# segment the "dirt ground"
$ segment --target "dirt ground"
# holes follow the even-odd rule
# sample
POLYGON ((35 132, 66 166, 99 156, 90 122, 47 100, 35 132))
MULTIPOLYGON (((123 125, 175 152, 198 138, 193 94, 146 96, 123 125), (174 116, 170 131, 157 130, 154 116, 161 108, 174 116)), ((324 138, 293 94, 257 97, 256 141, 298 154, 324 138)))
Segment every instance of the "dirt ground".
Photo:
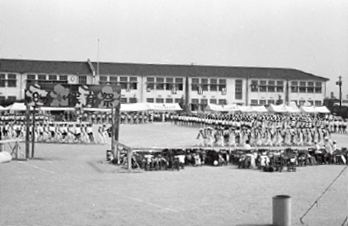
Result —
MULTIPOLYGON (((330 165, 299 167, 296 172, 267 173, 256 170, 239 169, 232 165, 220 167, 188 167, 179 171, 159 171, 153 172, 135 171, 130 174, 116 166, 105 163, 106 151, 111 145, 45 144, 36 144, 36 159, 25 161, 14 161, 0 165, 0 226, 17 225, 91 225, 95 226, 108 225, 215 225, 264 226, 272 224, 272 197, 283 194, 290 195, 292 204, 292 225, 302 225, 299 219, 345 167, 338 165, 330 165)), ((196 144, 197 129, 159 123, 148 125, 120 125, 120 141, 132 147, 167 147, 190 146, 196 144)), ((318 204, 303 218, 304 225, 325 226, 341 225, 347 215, 347 169, 320 200, 318 204)), ((348 135, 333 135, 339 146, 348 147, 348 135)))

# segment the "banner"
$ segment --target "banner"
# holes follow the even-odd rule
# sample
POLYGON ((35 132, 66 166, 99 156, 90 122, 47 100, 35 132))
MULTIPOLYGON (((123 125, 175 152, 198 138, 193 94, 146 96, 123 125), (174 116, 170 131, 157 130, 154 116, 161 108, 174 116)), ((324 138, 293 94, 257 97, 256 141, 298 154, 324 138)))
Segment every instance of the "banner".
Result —
POLYGON ((111 108, 120 106, 121 87, 116 85, 84 85, 78 84, 74 85, 70 84, 27 84, 27 88, 25 91, 25 98, 26 104, 33 106, 56 107, 77 107, 75 106, 90 108, 111 108))

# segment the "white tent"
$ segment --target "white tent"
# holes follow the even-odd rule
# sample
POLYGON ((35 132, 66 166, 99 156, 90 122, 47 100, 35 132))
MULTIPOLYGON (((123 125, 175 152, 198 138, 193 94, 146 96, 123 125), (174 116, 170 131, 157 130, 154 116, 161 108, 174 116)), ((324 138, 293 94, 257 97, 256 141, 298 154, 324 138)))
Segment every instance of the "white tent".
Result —
POLYGON ((40 110, 43 111, 75 111, 75 108, 69 107, 40 107, 40 110))
POLYGON ((7 111, 8 109, 9 108, 0 106, 0 111, 7 111))
POLYGON ((207 111, 213 111, 226 112, 230 112, 239 111, 239 109, 237 105, 220 105, 212 104, 208 104, 206 108, 204 109, 207 111))
POLYGON ((298 107, 292 106, 288 106, 284 105, 285 109, 286 107, 287 112, 292 113, 301 113, 301 111, 298 107))
POLYGON ((275 105, 271 104, 270 105, 268 109, 270 112, 283 113, 287 113, 288 111, 288 110, 285 106, 284 104, 279 105, 275 105))
POLYGON ((6 110, 13 111, 26 111, 26 107, 24 103, 14 103, 6 108, 8 109, 6 110))
POLYGON ((149 107, 149 110, 158 111, 178 111, 182 110, 182 109, 178 103, 168 104, 170 103, 161 103, 163 104, 157 103, 148 103, 149 107))
POLYGON ((325 106, 321 106, 319 107, 314 107, 317 112, 322 113, 331 113, 329 109, 325 106))
POLYGON ((238 106, 238 109, 242 112, 253 112, 253 108, 250 106, 238 106))
POLYGON ((264 107, 266 106, 252 106, 253 111, 255 112, 264 113, 268 112, 268 110, 264 107))
POLYGON ((88 111, 99 112, 111 112, 111 109, 96 108, 83 108, 84 111, 88 111))
POLYGON ((318 113, 318 111, 312 106, 301 106, 300 109, 302 112, 309 113, 318 113))
POLYGON ((150 110, 150 107, 148 103, 134 103, 130 104, 121 104, 120 112, 121 110, 121 112, 136 111, 145 111, 150 110))

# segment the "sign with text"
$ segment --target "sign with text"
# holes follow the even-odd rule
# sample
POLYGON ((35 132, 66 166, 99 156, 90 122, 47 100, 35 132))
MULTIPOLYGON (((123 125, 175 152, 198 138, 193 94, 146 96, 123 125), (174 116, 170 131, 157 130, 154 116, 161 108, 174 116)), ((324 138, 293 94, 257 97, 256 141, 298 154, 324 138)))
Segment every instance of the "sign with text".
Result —
POLYGON ((89 108, 109 108, 120 107, 121 87, 116 85, 84 85, 78 84, 74 85, 70 84, 28 84, 25 92, 25 96, 26 104, 34 106, 57 107, 75 107, 77 106, 89 108))

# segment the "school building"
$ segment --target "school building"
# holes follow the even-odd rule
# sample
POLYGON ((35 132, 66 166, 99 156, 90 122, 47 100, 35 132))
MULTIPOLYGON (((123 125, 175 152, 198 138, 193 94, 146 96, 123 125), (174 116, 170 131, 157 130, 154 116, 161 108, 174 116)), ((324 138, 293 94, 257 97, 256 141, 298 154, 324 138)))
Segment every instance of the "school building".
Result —
POLYGON ((321 106, 326 95, 326 83, 329 79, 295 69, 285 68, 240 67, 220 66, 150 64, 93 62, 89 60, 81 62, 8 59, 0 59, 0 105, 18 100, 23 100, 27 83, 94 84, 119 84, 122 88, 122 103, 135 103, 139 102, 158 103, 178 103, 183 100, 190 105, 191 110, 203 110, 208 103, 224 105, 229 104, 249 105, 253 106, 295 102, 300 106, 307 102, 317 106, 321 106))

